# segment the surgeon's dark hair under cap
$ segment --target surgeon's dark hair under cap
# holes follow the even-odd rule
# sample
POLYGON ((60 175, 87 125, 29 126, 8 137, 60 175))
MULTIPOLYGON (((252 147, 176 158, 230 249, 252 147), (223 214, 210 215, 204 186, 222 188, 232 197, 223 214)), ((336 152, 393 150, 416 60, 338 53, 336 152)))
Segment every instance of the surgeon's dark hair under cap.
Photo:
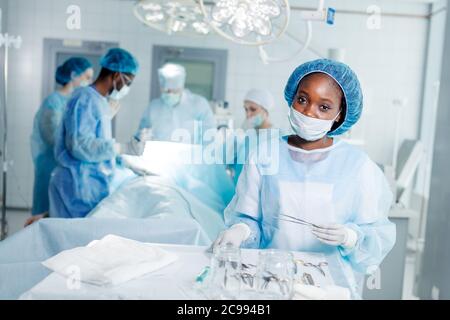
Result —
POLYGON ((298 87, 302 79, 303 79, 308 75, 315 73, 324 73, 331 77, 340 87, 344 95, 345 103, 345 118, 337 128, 335 128, 326 135, 331 136, 341 135, 350 129, 359 119, 361 115, 363 106, 363 97, 360 83, 356 75, 349 66, 340 62, 328 59, 319 59, 313 61, 307 62, 297 67, 290 76, 286 85, 284 93, 285 99, 290 107, 292 107, 292 103, 297 93, 298 87))

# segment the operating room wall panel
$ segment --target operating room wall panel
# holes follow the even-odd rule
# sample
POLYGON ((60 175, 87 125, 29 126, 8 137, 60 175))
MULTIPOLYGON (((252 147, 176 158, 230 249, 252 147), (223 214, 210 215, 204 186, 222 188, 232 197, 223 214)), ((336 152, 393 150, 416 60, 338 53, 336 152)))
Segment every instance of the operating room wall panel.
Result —
MULTIPOLYGON (((372 157, 379 163, 389 163, 392 155, 393 139, 396 123, 395 115, 393 111, 392 100, 396 98, 407 98, 408 102, 406 109, 401 115, 402 123, 400 138, 415 138, 417 134, 417 126, 420 107, 421 80, 426 42, 426 21, 419 20, 415 21, 404 18, 382 18, 382 30, 366 30, 357 37, 332 38, 326 43, 331 47, 342 47, 347 49, 346 62, 350 63, 360 77, 365 95, 365 110, 362 117, 367 118, 364 137, 366 143, 365 148, 372 157), (415 37, 405 38, 404 34, 413 34, 415 37), (405 61, 406 57, 410 57, 409 61, 405 61)), ((343 26, 338 23, 336 27, 343 34, 353 35, 357 31, 352 31, 352 24, 347 21, 343 26)), ((354 27, 365 25, 365 20, 358 17, 351 19, 354 27)))
MULTIPOLYGON (((240 125, 243 120, 242 101, 247 90, 254 86, 270 88, 275 97, 279 111, 271 116, 275 125, 288 129, 287 108, 283 98, 283 89, 288 77, 295 66, 307 60, 319 57, 309 51, 291 61, 264 65, 259 58, 257 49, 230 43, 216 36, 190 38, 177 36, 168 36, 150 29, 137 21, 131 11, 132 1, 104 0, 10 0, 8 32, 14 35, 21 35, 24 41, 23 48, 11 54, 11 91, 16 97, 11 99, 10 108, 25 112, 11 115, 24 124, 14 146, 14 157, 30 159, 29 142, 34 114, 41 102, 43 38, 96 40, 118 42, 137 56, 142 67, 129 96, 124 99, 122 109, 117 118, 117 138, 121 141, 127 140, 136 129, 141 115, 149 101, 151 82, 150 75, 153 44, 227 49, 229 53, 226 88, 226 98, 235 114, 235 124, 240 125), (79 5, 81 12, 81 30, 70 30, 66 29, 67 7, 73 4, 79 5)), ((382 18, 382 29, 369 31, 366 26, 367 16, 343 13, 337 15, 336 26, 314 23, 312 47, 325 57, 329 47, 346 48, 346 60, 360 76, 366 93, 366 109, 360 126, 364 125, 364 130, 357 130, 355 138, 364 138, 367 142, 365 148, 377 162, 385 163, 390 161, 393 147, 392 134, 396 123, 392 116, 391 100, 398 96, 408 96, 408 111, 403 114, 402 139, 417 136, 417 124, 426 39, 427 23, 426 19, 391 17, 382 18)), ((377 1, 383 10, 404 13, 422 14, 427 12, 427 6, 422 4, 411 5, 406 3, 393 5, 391 1, 377 1)), ((338 8, 365 10, 373 1, 353 1, 333 1, 338 8)), ((295 16, 299 13, 294 11, 290 30, 300 38, 304 36, 304 27, 295 16)), ((267 49, 286 54, 297 45, 284 41, 267 49)), ((25 176, 16 182, 31 198, 30 176, 25 176)), ((23 201, 13 194, 7 202, 14 206, 22 206, 23 201)), ((23 163, 25 172, 32 172, 31 159, 23 163)), ((300 1, 299 4, 316 5, 316 1, 300 1)))
MULTIPOLYGON (((448 0, 441 0, 433 3, 433 11, 440 13, 435 14, 430 23, 430 31, 429 42, 427 52, 427 67, 425 72, 422 105, 422 109, 420 119, 420 139, 424 145, 426 154, 424 159, 421 163, 418 172, 415 192, 426 197, 429 195, 430 183, 430 175, 432 162, 436 120, 438 116, 437 111, 437 106, 438 92, 442 69, 442 62, 446 57, 444 54, 445 37, 449 35, 445 35, 447 13, 444 9, 448 6, 448 0)), ((423 235, 425 230, 425 224, 421 225, 421 235, 423 235)), ((422 214, 424 220, 426 217, 426 210, 422 214)))
MULTIPOLYGON (((419 280, 419 297, 426 299, 450 299, 450 279, 448 275, 450 268, 450 251, 449 246, 450 238, 449 234, 450 226, 450 211, 449 207, 450 189, 449 181, 450 181, 449 161, 450 157, 450 146, 448 139, 450 132, 450 59, 443 59, 442 68, 441 85, 437 115, 430 187, 430 193, 426 225, 425 247, 422 259, 422 268, 419 280)), ((443 57, 449 57, 450 53, 450 10, 447 14, 445 44, 443 57)))

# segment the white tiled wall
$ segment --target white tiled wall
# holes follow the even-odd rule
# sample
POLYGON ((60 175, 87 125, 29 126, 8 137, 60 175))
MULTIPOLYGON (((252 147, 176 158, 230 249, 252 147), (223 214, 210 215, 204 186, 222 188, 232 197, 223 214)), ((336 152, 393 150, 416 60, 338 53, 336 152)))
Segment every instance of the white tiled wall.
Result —
MULTIPOLYGON (((288 76, 295 66, 317 56, 309 52, 289 62, 265 65, 259 60, 256 48, 234 45, 216 36, 201 38, 191 38, 167 35, 153 31, 139 23, 132 13, 133 1, 102 0, 9 0, 8 23, 8 32, 13 35, 21 35, 23 39, 22 49, 11 53, 9 104, 9 152, 14 164, 9 181, 8 204, 12 206, 30 206, 33 170, 29 145, 33 116, 41 101, 43 38, 51 38, 114 41, 137 56, 142 68, 117 120, 118 140, 126 140, 135 130, 142 112, 148 103, 150 92, 151 49, 154 44, 167 44, 214 48, 225 48, 229 50, 229 60, 226 96, 236 114, 236 123, 240 123, 244 116, 241 107, 244 94, 251 87, 270 88, 277 99, 279 112, 273 115, 275 124, 286 128, 287 107, 283 100, 283 89, 288 76), (82 29, 77 32, 66 29, 67 7, 73 4, 81 7, 82 29)), ((314 24, 312 47, 326 55, 328 47, 346 48, 346 60, 360 76, 365 92, 365 112, 362 120, 354 130, 355 138, 365 138, 366 149, 373 159, 381 163, 389 163, 392 152, 395 121, 391 101, 397 97, 408 97, 408 104, 402 114, 401 138, 416 138, 418 129, 424 60, 427 36, 427 19, 389 16, 382 18, 382 29, 369 31, 366 26, 367 15, 345 13, 337 14, 336 25, 332 27, 324 24, 314 24)), ((339 9, 356 9, 365 12, 368 5, 376 4, 387 12, 425 14, 429 8, 424 4, 411 4, 405 1, 373 1, 346 0, 348 1, 328 1, 339 9)), ((295 49, 295 45, 282 39, 280 42, 267 48, 269 52, 286 55, 286 51, 295 49)), ((300 37, 304 35, 304 28, 298 17, 298 12, 294 11, 290 31, 300 37)), ((316 4, 316 1, 297 1, 292 2, 302 5, 316 4)))

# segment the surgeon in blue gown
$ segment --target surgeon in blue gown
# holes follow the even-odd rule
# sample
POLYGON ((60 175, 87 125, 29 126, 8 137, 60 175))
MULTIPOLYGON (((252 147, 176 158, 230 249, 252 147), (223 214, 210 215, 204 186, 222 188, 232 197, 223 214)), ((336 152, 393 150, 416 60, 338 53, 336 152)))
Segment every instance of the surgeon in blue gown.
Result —
POLYGON ((139 155, 143 153, 145 143, 133 137, 128 143, 121 144, 116 142, 111 133, 111 121, 113 113, 107 99, 120 100, 129 93, 130 87, 138 70, 138 62, 128 51, 118 48, 114 48, 109 50, 100 62, 102 70, 93 85, 76 90, 67 105, 56 143, 55 153, 58 164, 52 175, 50 183, 50 216, 67 218, 84 217, 103 199, 113 192, 121 184, 135 176, 130 170, 122 166, 118 160, 118 155, 124 154, 139 155))
POLYGON ((396 227, 388 218, 393 196, 385 177, 376 164, 362 151, 338 138, 357 122, 362 112, 363 102, 362 91, 356 74, 345 64, 326 59, 320 59, 300 65, 291 75, 285 88, 285 98, 289 107, 289 120, 294 134, 280 138, 276 157, 278 170, 268 172, 265 167, 273 157, 259 158, 253 154, 253 161, 246 165, 239 179, 235 196, 225 211, 225 219, 229 229, 220 234, 216 241, 215 247, 226 243, 253 248, 274 248, 286 250, 322 252, 340 256, 359 281, 364 274, 373 272, 393 247, 396 239, 396 227))
POLYGON ((26 221, 25 225, 28 225, 41 218, 48 215, 49 207, 49 199, 48 192, 51 173, 56 166, 56 161, 54 154, 55 137, 57 129, 61 122, 65 106, 74 90, 79 87, 85 87, 91 84, 94 72, 91 64, 87 59, 80 57, 74 57, 65 61, 62 65, 58 67, 55 76, 55 80, 61 87, 47 97, 43 102, 35 116, 34 121, 33 132, 31 138, 31 147, 34 165, 35 166, 33 195, 32 216, 26 221))
POLYGON ((159 82, 162 96, 150 102, 141 119, 139 127, 139 132, 145 129, 151 129, 152 139, 159 141, 175 141, 196 144, 200 144, 204 142, 204 134, 208 129, 216 130, 216 122, 211 107, 206 99, 185 89, 186 73, 185 68, 180 65, 168 63, 158 70, 159 82))

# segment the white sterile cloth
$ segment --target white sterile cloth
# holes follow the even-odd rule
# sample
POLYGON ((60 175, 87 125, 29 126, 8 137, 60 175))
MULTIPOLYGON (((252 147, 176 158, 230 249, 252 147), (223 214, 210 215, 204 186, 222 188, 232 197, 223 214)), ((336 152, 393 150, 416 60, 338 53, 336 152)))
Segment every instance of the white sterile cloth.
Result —
POLYGON ((350 300, 351 298, 350 290, 346 288, 337 286, 332 286, 318 287, 310 285, 296 284, 294 286, 294 295, 293 299, 296 300, 350 300))
POLYGON ((93 241, 86 246, 63 251, 41 263, 48 268, 66 277, 99 286, 116 285, 123 283, 162 268, 172 263, 177 260, 177 256, 153 245, 140 242, 124 238, 114 235, 108 235, 100 240, 93 241))

